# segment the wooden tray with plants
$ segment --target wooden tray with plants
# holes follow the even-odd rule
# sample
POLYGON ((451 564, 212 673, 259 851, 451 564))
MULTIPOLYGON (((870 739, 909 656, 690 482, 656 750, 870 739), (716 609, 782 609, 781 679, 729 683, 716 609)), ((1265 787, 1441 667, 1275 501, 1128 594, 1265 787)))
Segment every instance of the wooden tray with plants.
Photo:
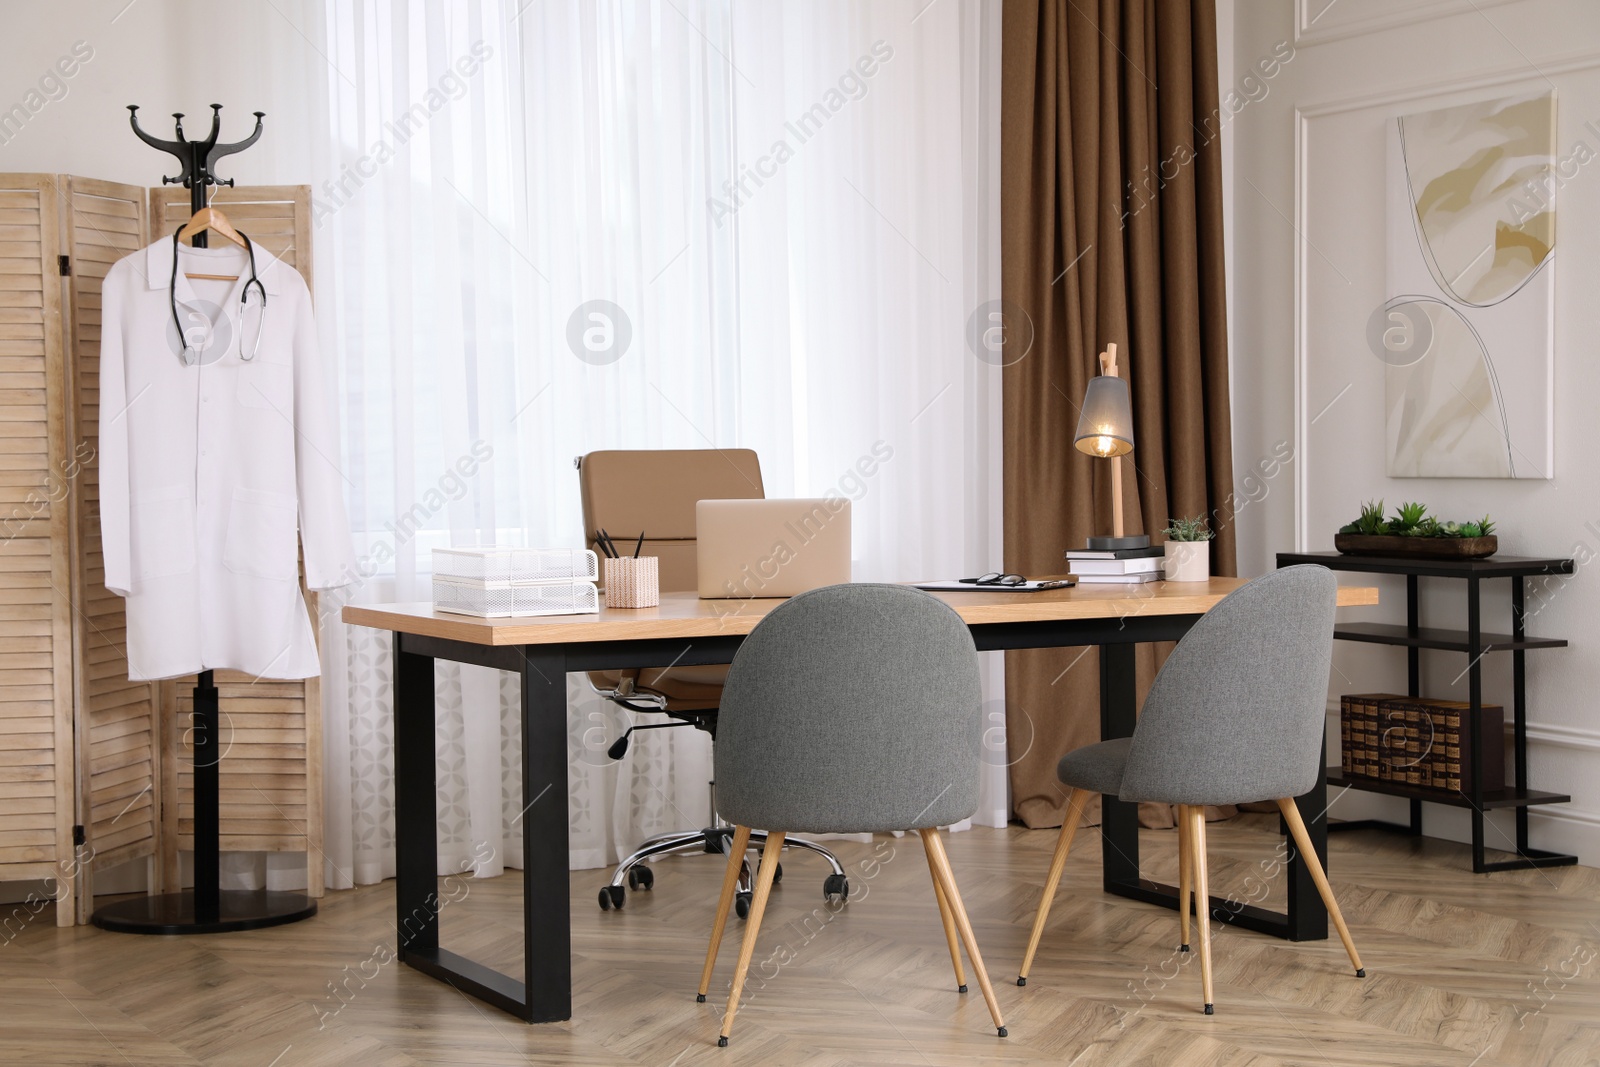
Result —
POLYGON ((1402 505, 1391 518, 1385 518, 1383 501, 1365 503, 1358 519, 1341 528, 1335 536, 1335 549, 1343 554, 1442 559, 1488 558, 1498 550, 1498 540, 1494 533, 1495 524, 1486 516, 1479 520, 1464 522, 1442 522, 1427 513, 1425 505, 1413 502, 1402 505))

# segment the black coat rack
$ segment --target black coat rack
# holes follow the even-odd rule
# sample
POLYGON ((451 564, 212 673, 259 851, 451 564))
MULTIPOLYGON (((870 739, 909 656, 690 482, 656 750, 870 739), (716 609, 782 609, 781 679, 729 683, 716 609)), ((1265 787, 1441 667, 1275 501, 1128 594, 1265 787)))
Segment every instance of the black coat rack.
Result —
MULTIPOLYGON (((194 889, 129 899, 96 909, 90 921, 110 931, 149 934, 213 933, 253 929, 297 921, 317 913, 316 902, 303 893, 257 890, 220 890, 220 821, 219 816, 221 752, 219 698, 212 670, 200 671, 193 692, 194 889)), ((181 184, 191 191, 191 214, 207 207, 209 186, 234 186, 234 179, 218 179, 213 168, 218 160, 252 146, 262 135, 264 112, 255 112, 255 129, 247 139, 230 144, 218 144, 221 104, 212 104, 212 127, 204 140, 190 141, 184 136, 181 113, 174 113, 176 141, 154 138, 139 127, 136 105, 129 105, 131 129, 146 144, 177 157, 181 168, 177 177, 163 177, 163 184, 181 184)), ((194 247, 206 247, 206 235, 203 231, 192 238, 194 247)))

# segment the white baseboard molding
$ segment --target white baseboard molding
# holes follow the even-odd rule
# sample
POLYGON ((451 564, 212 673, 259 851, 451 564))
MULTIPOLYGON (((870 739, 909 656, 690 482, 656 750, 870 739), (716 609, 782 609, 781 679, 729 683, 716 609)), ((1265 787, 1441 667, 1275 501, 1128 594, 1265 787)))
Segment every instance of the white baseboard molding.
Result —
POLYGON ((1600 751, 1600 731, 1588 729, 1530 722, 1527 727, 1527 737, 1530 744, 1536 743, 1592 751, 1600 751))

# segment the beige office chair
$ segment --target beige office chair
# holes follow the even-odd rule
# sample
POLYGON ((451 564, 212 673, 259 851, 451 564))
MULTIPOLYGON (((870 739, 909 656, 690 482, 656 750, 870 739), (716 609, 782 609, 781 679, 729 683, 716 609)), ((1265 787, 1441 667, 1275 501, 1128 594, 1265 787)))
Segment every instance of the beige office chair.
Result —
MULTIPOLYGON (((577 459, 586 542, 598 553, 597 532, 602 529, 631 554, 642 531, 645 537, 642 554, 658 557, 661 592, 697 592, 696 503, 703 499, 744 499, 765 497, 758 458, 750 449, 698 450, 595 451, 577 459)), ((603 696, 630 712, 665 716, 672 721, 634 724, 626 729, 607 751, 611 759, 622 759, 633 731, 693 725, 715 737, 717 710, 728 669, 725 665, 680 666, 589 673, 590 684, 603 696)), ((644 861, 661 855, 697 851, 723 856, 731 846, 733 828, 719 823, 712 782, 709 826, 699 830, 659 835, 648 839, 616 867, 611 880, 598 891, 601 910, 623 907, 627 888, 644 891, 653 887, 653 870, 644 861)), ((813 842, 788 836, 783 844, 819 853, 833 868, 824 885, 824 897, 844 901, 849 893, 844 871, 831 852, 813 842)), ((749 913, 753 882, 746 870, 738 890, 737 911, 741 919, 749 913)), ((751 835, 751 846, 764 845, 767 834, 758 830, 751 835)))

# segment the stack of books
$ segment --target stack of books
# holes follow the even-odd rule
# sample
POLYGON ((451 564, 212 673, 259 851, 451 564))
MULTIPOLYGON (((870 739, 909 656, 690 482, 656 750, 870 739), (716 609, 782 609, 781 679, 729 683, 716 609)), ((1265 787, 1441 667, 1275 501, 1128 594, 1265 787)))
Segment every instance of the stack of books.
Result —
POLYGON ((1163 580, 1165 548, 1161 546, 1150 546, 1144 548, 1113 550, 1072 549, 1065 554, 1069 571, 1077 576, 1081 584, 1140 584, 1163 580))

